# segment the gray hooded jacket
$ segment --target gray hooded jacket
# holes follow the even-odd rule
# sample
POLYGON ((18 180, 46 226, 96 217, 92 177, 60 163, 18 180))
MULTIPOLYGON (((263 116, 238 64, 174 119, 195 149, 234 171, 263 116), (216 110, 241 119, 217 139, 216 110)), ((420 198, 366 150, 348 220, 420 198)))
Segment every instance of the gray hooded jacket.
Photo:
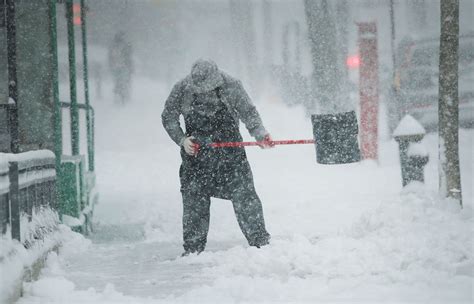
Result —
POLYGON ((165 107, 162 113, 162 122, 164 127, 174 142, 180 145, 184 139, 185 135, 180 125, 179 116, 190 113, 193 100, 193 94, 199 94, 209 92, 220 86, 221 92, 221 100, 227 108, 232 116, 237 122, 241 120, 245 125, 251 135, 258 140, 263 140, 267 132, 255 107, 252 103, 241 82, 234 78, 219 70, 214 62, 206 60, 199 60, 193 64, 191 74, 182 80, 176 83, 165 103, 165 107))

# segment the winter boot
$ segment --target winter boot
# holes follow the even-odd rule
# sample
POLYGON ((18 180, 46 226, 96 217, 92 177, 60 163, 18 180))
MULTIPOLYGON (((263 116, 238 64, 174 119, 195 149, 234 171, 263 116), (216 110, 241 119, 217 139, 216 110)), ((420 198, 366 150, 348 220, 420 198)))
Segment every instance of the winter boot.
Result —
POLYGON ((202 250, 185 250, 181 255, 181 257, 190 256, 188 255, 196 253, 198 255, 202 252, 204 251, 202 250))

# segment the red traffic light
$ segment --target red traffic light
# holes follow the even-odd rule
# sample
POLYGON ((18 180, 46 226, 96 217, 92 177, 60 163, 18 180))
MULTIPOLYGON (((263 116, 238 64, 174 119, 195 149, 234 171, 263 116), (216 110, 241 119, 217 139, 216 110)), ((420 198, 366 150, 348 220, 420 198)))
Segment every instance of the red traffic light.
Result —
POLYGON ((73 6, 73 21, 74 25, 78 25, 77 26, 81 25, 82 21, 81 16, 81 5, 77 3, 74 3, 73 6))
POLYGON ((347 67, 351 69, 355 69, 359 68, 360 64, 360 57, 357 53, 356 55, 351 55, 347 57, 346 62, 347 67))

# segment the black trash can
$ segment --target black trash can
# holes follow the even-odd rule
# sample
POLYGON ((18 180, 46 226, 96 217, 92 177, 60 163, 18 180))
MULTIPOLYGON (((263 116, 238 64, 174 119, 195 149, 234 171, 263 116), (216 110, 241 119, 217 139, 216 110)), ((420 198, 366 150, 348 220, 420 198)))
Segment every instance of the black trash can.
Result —
POLYGON ((320 114, 312 115, 313 132, 315 141, 317 162, 321 164, 340 164, 357 162, 361 159, 358 141, 358 125, 355 111, 333 114, 320 114))

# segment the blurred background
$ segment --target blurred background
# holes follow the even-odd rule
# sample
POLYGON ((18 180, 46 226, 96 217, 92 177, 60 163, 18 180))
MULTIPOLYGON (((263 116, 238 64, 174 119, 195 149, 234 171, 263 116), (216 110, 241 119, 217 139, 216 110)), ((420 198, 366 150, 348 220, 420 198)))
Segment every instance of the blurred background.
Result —
MULTIPOLYGON (((367 55, 373 62, 367 85, 375 89, 380 136, 388 140, 402 117, 407 113, 411 114, 429 131, 437 130, 437 123, 440 17, 440 0, 179 0, 98 0, 86 2, 89 73, 93 104, 104 103, 112 99, 116 106, 132 103, 132 92, 139 82, 142 87, 149 82, 160 86, 160 92, 169 92, 174 83, 188 74, 192 64, 197 58, 207 58, 216 61, 220 68, 241 80, 255 103, 281 104, 289 106, 303 106, 308 116, 317 112, 332 111, 338 112, 354 110, 360 115, 360 94, 366 89, 360 80, 361 66, 360 42, 364 35, 360 31, 360 25, 371 23, 376 31, 374 51, 367 55)), ((47 72, 42 66, 29 64, 23 59, 29 56, 32 61, 44 59, 36 52, 48 49, 48 23, 41 18, 48 16, 44 1, 29 1, 18 6, 20 82, 29 83, 30 87, 20 87, 21 107, 28 104, 28 114, 20 118, 20 136, 24 142, 32 142, 40 135, 50 141, 51 118, 28 135, 28 126, 43 120, 40 108, 46 105, 51 111, 52 105, 50 97, 38 102, 38 96, 51 96, 43 90, 49 86, 47 72)), ((459 101, 461 127, 472 127, 474 123, 474 6, 473 0, 460 0, 459 101)), ((69 100, 69 71, 66 22, 64 5, 58 5, 58 38, 60 91, 61 100, 69 100)), ((8 103, 8 85, 6 35, 5 23, 0 26, 0 64, 0 104, 8 103)), ((77 67, 82 66, 80 23, 80 4, 75 0, 74 13, 77 67)), ((1 150, 7 150, 9 141, 7 133, 0 131, 1 150)), ((0 111, 0 130, 7 129, 5 112, 0 111)), ((77 68, 79 92, 82 92, 82 69, 77 68)), ((165 103, 161 96, 157 102, 165 103)))
MULTIPOLYGON (((100 203, 77 211, 94 213, 91 250, 67 261, 66 276, 81 289, 102 288, 111 281, 124 294, 163 296, 187 292, 190 285, 181 283, 189 273, 196 275, 194 284, 206 292, 214 290, 203 284, 200 267, 190 262, 191 269, 170 261, 180 252, 182 210, 178 171, 181 160, 177 147, 162 127, 160 116, 172 85, 189 74, 193 62, 200 58, 213 59, 221 69, 242 81, 274 139, 308 139, 314 137, 311 114, 356 110, 362 151, 370 150, 363 162, 338 166, 315 164, 314 145, 296 145, 263 151, 249 148, 248 153, 258 193, 264 203, 268 226, 277 244, 255 261, 264 265, 257 274, 248 262, 251 251, 238 249, 244 244, 231 204, 213 203, 211 212, 210 249, 218 252, 215 264, 223 263, 219 281, 212 286, 245 301, 235 283, 246 291, 266 291, 260 299, 271 300, 289 285, 294 287, 286 298, 315 301, 311 293, 327 294, 326 285, 332 284, 332 300, 356 293, 365 301, 369 295, 384 299, 411 299, 418 294, 425 303, 440 293, 447 303, 472 296, 472 253, 474 82, 474 0, 460 0, 459 71, 459 147, 462 187, 452 188, 456 194, 462 188, 464 213, 452 213, 439 198, 441 146, 438 135, 440 19, 440 0, 87 0, 82 8, 79 0, 15 0, 17 56, 7 56, 7 21, 1 16, 7 2, 0 0, 0 152, 11 152, 11 109, 17 111, 19 151, 46 149, 56 152, 56 160, 77 162, 70 187, 80 193, 80 162, 90 178, 85 197, 96 197, 100 193, 100 203), (424 172, 426 188, 409 188, 404 193, 398 143, 392 137, 394 129, 408 112, 427 129, 421 156, 428 161, 424 172), (8 67, 17 59, 18 103, 8 96, 10 78, 8 67), (81 14, 84 7, 87 18, 87 56, 83 56, 81 14), (58 36, 59 89, 55 80, 55 29, 58 36), (73 15, 69 36, 64 3, 73 15), (88 110, 73 114, 73 99, 88 110), (88 58, 89 80, 84 81, 83 61, 88 58), (95 128, 88 129, 90 112, 95 116, 95 128), (92 112, 89 108, 85 83, 89 84, 92 112), (54 116, 56 100, 63 108, 54 116), (50 5, 56 3, 57 15, 51 14, 50 5), (229 260, 222 258, 237 245, 229 260), (367 285, 361 287, 361 277, 368 277, 367 285), (159 284, 151 283, 150 277, 158 278, 159 284), (316 276, 308 280, 308 269, 316 276), (302 265, 298 269, 281 265, 302 265), (374 288, 372 279, 382 283, 374 288), (296 297, 309 293, 309 298, 296 297)), ((69 288, 58 288, 54 278, 51 289, 69 295, 69 288)), ((82 206, 83 197, 74 194, 72 204, 82 206)), ((425 131, 416 124, 417 136, 423 137, 425 131)), ((243 130, 244 140, 254 140, 243 130)), ((192 303, 197 295, 191 289, 192 303)))
MULTIPOLYGON (((102 0, 88 2, 88 33, 90 70, 93 90, 99 98, 104 91, 103 81, 113 80, 125 99, 136 77, 145 77, 165 85, 169 89, 178 80, 187 75, 194 60, 202 57, 212 59, 225 71, 241 80, 255 101, 284 103, 290 106, 304 104, 309 113, 314 112, 317 95, 312 94, 311 76, 318 77, 313 64, 308 28, 308 10, 323 10, 323 16, 316 29, 331 36, 329 49, 334 55, 328 69, 340 68, 335 91, 344 91, 343 98, 350 108, 359 108, 359 77, 358 22, 375 22, 377 29, 379 91, 382 113, 388 116, 388 130, 392 131, 404 111, 409 111, 428 128, 436 125, 437 81, 437 63, 440 28, 440 0, 333 0, 329 1, 279 0, 180 0, 102 0)), ((473 83, 474 32, 474 1, 460 0, 461 61, 465 59, 464 67, 469 66, 469 71, 460 75, 461 91, 468 90, 467 94, 460 93, 460 103, 469 103, 471 114, 460 122, 472 123, 474 95, 468 83, 473 83)), ((66 22, 59 17, 60 54, 62 80, 67 83, 67 30, 60 22, 66 22)))

